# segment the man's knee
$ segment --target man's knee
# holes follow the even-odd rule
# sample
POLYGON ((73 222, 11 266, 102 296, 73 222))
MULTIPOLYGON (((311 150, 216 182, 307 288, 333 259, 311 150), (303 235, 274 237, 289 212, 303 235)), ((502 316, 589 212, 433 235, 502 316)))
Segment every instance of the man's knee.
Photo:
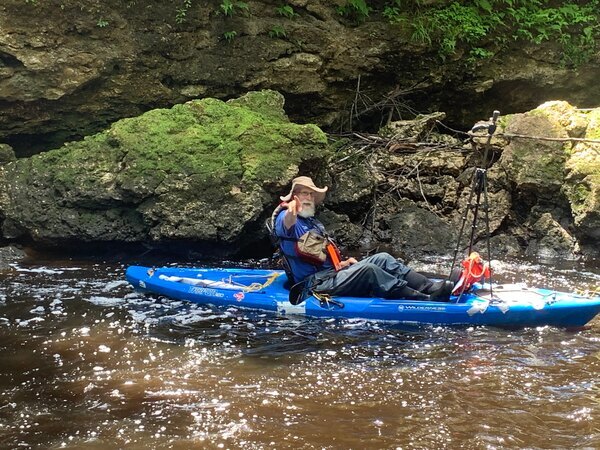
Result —
POLYGON ((388 253, 386 252, 380 252, 375 255, 383 259, 396 259, 388 253))
POLYGON ((390 277, 390 276, 382 267, 377 264, 373 263, 369 263, 364 265, 363 269, 362 276, 374 282, 381 282, 386 279, 390 277))
POLYGON ((399 265, 405 267, 402 261, 394 257, 386 252, 381 252, 373 255, 371 262, 382 268, 387 269, 393 270, 399 265))
POLYGON ((388 253, 386 252, 381 252, 375 254, 370 257, 369 258, 370 262, 371 262, 378 265, 385 264, 396 261, 396 259, 388 253))
POLYGON ((375 274, 383 270, 378 265, 369 262, 362 265, 361 269, 361 273, 362 272, 366 274, 375 274))

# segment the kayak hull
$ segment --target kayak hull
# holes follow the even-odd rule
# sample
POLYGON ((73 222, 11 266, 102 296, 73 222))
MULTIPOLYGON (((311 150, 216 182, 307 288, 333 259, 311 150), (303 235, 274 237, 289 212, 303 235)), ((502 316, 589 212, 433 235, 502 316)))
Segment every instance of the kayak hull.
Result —
POLYGON ((299 305, 292 305, 288 300, 288 292, 284 287, 286 276, 282 271, 255 269, 237 269, 151 268, 140 266, 130 266, 126 272, 126 278, 136 290, 165 296, 174 299, 216 306, 231 306, 272 312, 283 315, 300 315, 325 318, 356 318, 412 324, 453 325, 457 326, 480 325, 515 328, 543 326, 547 325, 570 328, 582 327, 600 313, 600 297, 591 298, 543 289, 528 288, 518 285, 494 285, 493 298, 487 290, 478 289, 446 302, 354 297, 335 297, 330 301, 322 301, 312 295, 299 305))

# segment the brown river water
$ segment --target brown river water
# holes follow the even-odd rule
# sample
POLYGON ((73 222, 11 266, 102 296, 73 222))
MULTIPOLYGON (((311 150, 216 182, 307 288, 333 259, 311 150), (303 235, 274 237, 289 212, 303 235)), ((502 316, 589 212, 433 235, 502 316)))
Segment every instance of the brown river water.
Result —
MULTIPOLYGON (((548 327, 518 330, 488 328, 402 327, 359 320, 330 320, 291 318, 233 309, 218 309, 137 294, 123 281, 127 263, 153 264, 141 259, 133 261, 49 257, 31 262, 19 262, 0 274, 0 448, 101 449, 436 449, 600 449, 600 318, 584 329, 576 331, 548 327)), ((568 290, 597 289, 600 283, 599 263, 551 265, 522 261, 494 265, 498 281, 526 280, 529 284, 568 290)), ((450 263, 416 263, 416 269, 441 274, 450 263)))

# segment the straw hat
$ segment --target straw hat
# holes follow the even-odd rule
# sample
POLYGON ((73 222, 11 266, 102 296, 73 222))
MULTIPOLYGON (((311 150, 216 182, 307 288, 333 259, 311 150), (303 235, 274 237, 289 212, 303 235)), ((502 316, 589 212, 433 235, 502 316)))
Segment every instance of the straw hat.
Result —
POLYGON ((301 176, 293 179, 291 188, 289 193, 285 196, 280 197, 281 200, 287 202, 291 201, 293 197, 293 193, 297 186, 303 186, 310 189, 314 192, 313 197, 315 204, 321 203, 324 200, 326 191, 329 190, 327 186, 320 188, 316 186, 311 178, 306 176, 301 176))

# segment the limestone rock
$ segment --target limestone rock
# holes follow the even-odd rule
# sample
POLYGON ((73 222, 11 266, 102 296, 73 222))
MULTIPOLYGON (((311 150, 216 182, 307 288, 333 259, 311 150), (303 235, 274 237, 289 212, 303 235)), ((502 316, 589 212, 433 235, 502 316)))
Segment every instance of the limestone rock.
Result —
POLYGON ((281 94, 264 90, 227 103, 214 99, 192 101, 169 109, 154 110, 137 117, 119 121, 103 132, 45 153, 22 159, 6 167, 0 181, 7 193, 0 198, 0 216, 3 220, 3 233, 6 238, 28 237, 37 242, 52 245, 75 242, 170 242, 185 241, 234 246, 242 237, 252 240, 252 223, 256 227, 259 219, 298 172, 299 166, 320 168, 328 155, 328 143, 325 135, 315 125, 296 125, 286 120, 281 94))
MULTIPOLYGON (((499 230, 509 215, 512 207, 512 202, 510 193, 506 191, 500 191, 498 192, 488 192, 488 208, 487 217, 489 220, 489 231, 491 236, 499 230)), ((463 192, 454 216, 453 217, 453 224, 458 230, 462 225, 466 210, 468 212, 465 223, 465 232, 470 234, 473 223, 473 208, 468 208, 468 201, 470 197, 472 206, 476 206, 476 193, 471 197, 471 189, 467 189, 463 192)), ((476 229, 474 236, 476 240, 485 239, 487 234, 485 221, 486 215, 484 196, 482 191, 479 207, 477 212, 476 229)))
MULTIPOLYGON (((444 145, 426 132, 428 142, 410 143, 405 149, 393 149, 376 140, 365 146, 363 139, 353 148, 347 138, 331 148, 325 135, 317 126, 290 123, 281 94, 267 89, 224 102, 213 98, 194 100, 169 109, 159 109, 114 123, 108 130, 42 154, 0 165, 0 222, 3 238, 49 245, 114 242, 136 242, 164 246, 198 246, 203 255, 218 249, 231 254, 242 245, 266 244, 263 224, 295 175, 311 175, 318 184, 331 187, 319 216, 347 250, 373 251, 384 249, 398 256, 449 255, 454 250, 481 155, 481 141, 468 151, 452 142, 444 145)), ((525 114, 501 116, 498 138, 492 144, 491 167, 487 170, 490 229, 493 259, 519 255, 570 258, 600 255, 600 173, 598 143, 568 141, 573 135, 600 140, 600 109, 585 111, 555 100, 525 114), (513 138, 509 133, 568 139, 563 142, 513 138)), ((485 254, 485 211, 482 196, 475 236, 476 249, 485 254)), ((470 236, 472 216, 467 215, 462 245, 470 236)))
POLYGON ((26 253, 20 248, 16 246, 11 245, 4 247, 0 247, 0 271, 10 269, 10 265, 19 261, 26 257, 26 253))
MULTIPOLYGON (((577 231, 585 240, 600 241, 600 143, 586 142, 580 142, 575 145, 569 158, 566 163, 567 172, 566 181, 563 189, 569 199, 577 231)), ((588 125, 586 129, 585 138, 600 141, 600 108, 596 108, 588 113, 588 125)))
POLYGON ((417 115, 416 119, 395 121, 390 123, 381 129, 379 130, 379 134, 384 137, 394 140, 403 140, 411 142, 421 142, 425 140, 425 135, 430 134, 435 126, 437 121, 441 121, 446 118, 446 114, 442 112, 437 112, 427 115, 417 115))
MULTIPOLYGON (((96 133, 121 118, 133 117, 151 109, 168 107, 199 97, 229 99, 251 90, 274 89, 285 94, 289 116, 296 122, 309 122, 328 127, 342 123, 353 106, 364 117, 372 113, 386 115, 392 110, 444 111, 453 124, 467 124, 486 116, 493 110, 526 111, 547 100, 566 97, 574 104, 591 107, 600 103, 600 90, 596 89, 600 66, 597 53, 583 68, 572 69, 558 63, 564 53, 554 42, 518 43, 473 67, 467 51, 442 61, 432 48, 410 43, 411 24, 391 23, 380 13, 385 2, 375 2, 380 10, 358 25, 341 17, 335 9, 346 2, 320 0, 288 2, 295 8, 294 18, 282 17, 274 1, 248 0, 245 8, 228 17, 220 13, 220 2, 180 2, 89 0, 56 3, 47 1, 3 0, 0 13, 0 90, 4 104, 0 118, 0 141, 11 143, 19 157, 61 146, 65 142, 96 133), (384 99, 380 112, 372 108, 384 99)), ((422 2, 423 9, 437 6, 437 2, 422 2)))
POLYGON ((348 249, 355 249, 359 247, 361 238, 364 232, 363 227, 359 224, 352 222, 347 214, 342 214, 326 209, 319 214, 318 218, 323 223, 327 230, 334 238, 336 242, 341 248, 348 249))
POLYGON ((0 144, 0 165, 2 165, 12 161, 16 161, 16 157, 14 152, 10 146, 6 144, 0 144))
POLYGON ((454 228, 431 212, 418 207, 410 201, 401 201, 398 206, 397 213, 386 221, 389 227, 394 253, 400 254, 409 257, 421 254, 436 255, 446 255, 450 254, 456 243, 457 234, 454 228))
MULTIPOLYGON (((514 137, 504 149, 499 164, 507 174, 522 197, 528 202, 536 201, 540 198, 551 200, 560 191, 565 175, 565 161, 571 144, 562 142, 548 141, 541 141, 533 139, 522 139, 514 137)), ((554 120, 542 111, 534 110, 528 113, 511 116, 509 122, 504 131, 508 134, 562 138, 568 137, 566 130, 558 120, 554 120)))
POLYGON ((335 185, 328 195, 327 204, 342 210, 346 209, 348 215, 358 218, 368 211, 370 207, 376 185, 375 181, 369 170, 363 165, 359 165, 335 174, 335 185))
MULTIPOLYGON (((517 237, 511 232, 510 234, 504 233, 491 237, 490 244, 493 260, 504 260, 508 258, 512 258, 521 257, 523 254, 523 250, 517 237)), ((482 246, 483 254, 487 256, 486 248, 482 246)))
POLYGON ((535 238, 530 243, 525 252, 530 256, 545 258, 560 258, 574 260, 579 250, 577 242, 572 235, 567 232, 549 213, 544 213, 532 226, 535 238))
POLYGON ((557 100, 544 103, 535 109, 535 111, 544 114, 551 120, 561 125, 568 133, 572 137, 582 137, 585 133, 589 120, 586 113, 579 110, 565 101, 559 101, 557 100))

